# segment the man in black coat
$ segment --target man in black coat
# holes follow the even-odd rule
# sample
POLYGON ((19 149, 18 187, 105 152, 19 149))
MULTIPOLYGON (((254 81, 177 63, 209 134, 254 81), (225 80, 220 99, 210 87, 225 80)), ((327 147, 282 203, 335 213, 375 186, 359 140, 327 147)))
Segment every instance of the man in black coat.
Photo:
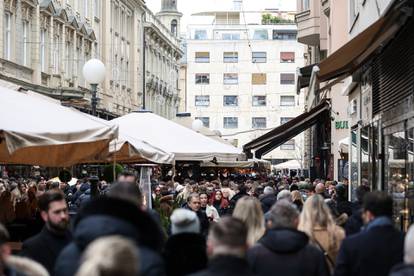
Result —
POLYGON ((210 230, 207 245, 207 249, 211 259, 207 269, 191 275, 194 276, 225 276, 229 275, 246 276, 254 276, 249 267, 246 259, 247 239, 247 229, 244 223, 237 218, 229 217, 223 217, 215 224, 213 224, 210 230))
POLYGON ((404 238, 402 233, 395 229, 391 218, 393 213, 393 202, 391 197, 385 193, 381 192, 373 192, 367 194, 364 199, 363 206, 363 218, 366 225, 365 229, 358 234, 352 235, 344 240, 339 251, 334 275, 339 276, 360 276, 385 276, 389 275, 390 269, 395 265, 403 260, 403 248, 404 238))
POLYGON ((276 275, 299 276, 325 276, 329 275, 328 268, 323 253, 317 248, 310 244, 308 236, 304 233, 297 230, 299 214, 295 206, 286 200, 279 200, 268 213, 268 230, 258 243, 248 250, 247 257, 250 266, 254 274, 259 276, 276 275))
POLYGON ((143 211, 131 200, 124 198, 118 198, 111 196, 104 196, 93 199, 85 204, 81 209, 74 221, 74 240, 63 249, 56 262, 54 275, 65 276, 74 276, 81 263, 81 255, 91 242, 99 238, 114 235, 118 235, 129 239, 137 245, 140 257, 140 275, 154 276, 165 275, 164 266, 160 253, 163 245, 163 239, 161 230, 148 213, 143 211))
POLYGON ((275 190, 272 187, 268 186, 264 188, 263 196, 259 197, 263 213, 267 213, 271 208, 273 206, 277 199, 275 194, 275 190))
POLYGON ((199 194, 195 193, 191 193, 187 199, 187 206, 184 208, 190 210, 196 213, 200 223, 200 232, 203 236, 207 237, 210 222, 207 217, 206 213, 201 210, 201 206, 199 194))
POLYGON ((37 261, 47 269, 49 273, 52 273, 54 268, 55 262, 62 249, 71 241, 71 235, 68 229, 69 223, 69 218, 68 207, 65 199, 65 195, 59 190, 52 190, 40 195, 38 202, 39 208, 41 212, 41 216, 45 223, 45 225, 39 234, 23 242, 21 255, 37 261))

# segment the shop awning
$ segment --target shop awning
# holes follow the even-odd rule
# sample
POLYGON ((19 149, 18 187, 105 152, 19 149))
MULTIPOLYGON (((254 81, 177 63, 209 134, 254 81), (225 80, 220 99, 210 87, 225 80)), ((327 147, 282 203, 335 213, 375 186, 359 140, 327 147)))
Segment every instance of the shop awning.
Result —
POLYGON ((311 76, 313 67, 318 64, 315 63, 301 68, 298 68, 297 72, 297 94, 299 94, 301 89, 309 86, 311 76))
MULTIPOLYGON (((404 24, 411 12, 409 8, 404 6, 407 1, 396 1, 386 13, 370 26, 336 51, 330 55, 319 64, 319 72, 317 72, 317 77, 318 81, 323 82, 342 76, 350 75, 363 65, 371 56, 377 52, 379 48, 383 46, 396 35, 398 31, 404 24)), ((306 87, 305 83, 299 87, 301 88, 306 87)), ((304 67, 300 69, 307 69, 304 67)))
POLYGON ((328 101, 324 100, 318 105, 309 111, 302 114, 259 137, 250 142, 243 147, 245 153, 250 156, 251 151, 255 151, 255 158, 261 158, 265 154, 273 150, 302 132, 313 125, 320 121, 329 120, 329 115, 330 105, 328 101))

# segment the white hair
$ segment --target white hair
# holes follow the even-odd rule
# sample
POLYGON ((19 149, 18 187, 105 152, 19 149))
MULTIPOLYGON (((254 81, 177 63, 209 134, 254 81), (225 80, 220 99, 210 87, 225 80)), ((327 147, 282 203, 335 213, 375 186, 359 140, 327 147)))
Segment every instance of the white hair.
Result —
POLYGON ((404 251, 404 262, 408 264, 414 264, 414 225, 411 225, 407 233, 405 238, 404 251))
POLYGON ((274 189, 272 187, 268 186, 267 185, 264 189, 263 193, 266 195, 273 194, 275 193, 274 189))
POLYGON ((291 192, 288 190, 283 190, 279 192, 277 196, 277 201, 285 199, 291 202, 292 201, 291 196, 291 192))

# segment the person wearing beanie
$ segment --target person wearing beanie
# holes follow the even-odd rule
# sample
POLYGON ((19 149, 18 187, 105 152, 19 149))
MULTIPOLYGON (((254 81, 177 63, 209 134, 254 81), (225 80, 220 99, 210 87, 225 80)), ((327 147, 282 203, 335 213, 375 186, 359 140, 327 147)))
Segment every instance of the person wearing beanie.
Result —
POLYGON ((264 188, 263 195, 260 197, 259 197, 261 205, 263 212, 264 213, 268 212, 274 204, 275 203, 277 198, 276 197, 274 188, 269 186, 267 186, 264 188))
POLYGON ((196 272, 203 269, 207 266, 206 240, 200 233, 200 223, 197 214, 192 211, 184 209, 175 209, 170 218, 171 222, 171 231, 172 235, 167 241, 163 255, 166 265, 166 271, 168 276, 178 276, 185 275, 196 272))

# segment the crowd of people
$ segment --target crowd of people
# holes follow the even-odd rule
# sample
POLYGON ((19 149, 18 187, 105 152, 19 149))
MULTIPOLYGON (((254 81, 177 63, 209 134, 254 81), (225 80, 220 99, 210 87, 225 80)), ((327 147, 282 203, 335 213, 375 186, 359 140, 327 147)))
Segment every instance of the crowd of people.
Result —
POLYGON ((308 179, 291 177, 220 180, 167 179, 163 181, 153 181, 151 186, 152 196, 142 194, 134 173, 120 173, 115 183, 98 182, 94 188, 89 178, 80 179, 76 185, 70 186, 65 183, 49 183, 42 178, 36 180, 0 179, 0 275, 79 275, 166 275, 170 276, 191 275, 203 276, 208 275, 354 275, 414 275, 414 227, 410 228, 406 237, 394 227, 392 198, 384 192, 373 192, 366 186, 360 186, 355 190, 356 202, 348 201, 348 184, 345 178, 341 183, 316 179, 313 183, 308 179), (13 254, 10 241, 22 241, 22 247, 13 254), (150 200, 154 209, 146 208, 150 200))

